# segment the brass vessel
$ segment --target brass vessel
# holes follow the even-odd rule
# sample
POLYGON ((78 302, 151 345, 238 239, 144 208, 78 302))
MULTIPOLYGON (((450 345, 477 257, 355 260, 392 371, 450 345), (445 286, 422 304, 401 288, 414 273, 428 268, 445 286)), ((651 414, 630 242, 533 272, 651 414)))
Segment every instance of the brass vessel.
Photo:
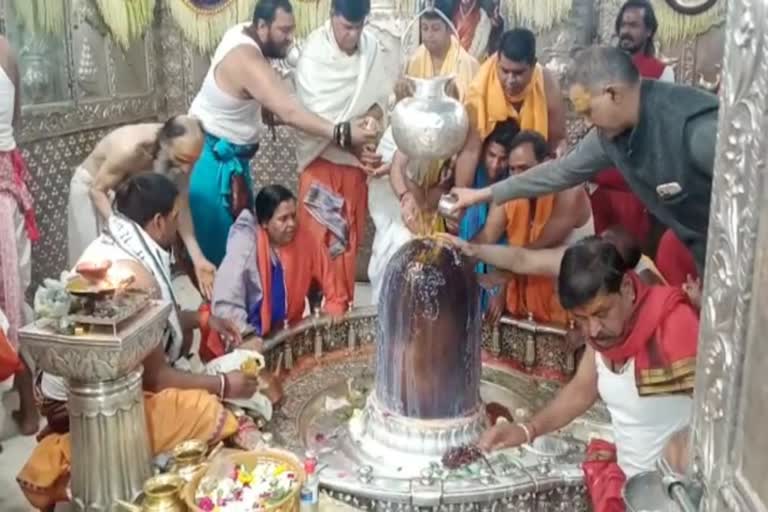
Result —
POLYGON ((192 439, 181 443, 174 448, 173 453, 173 463, 170 472, 176 474, 188 482, 189 482, 196 473, 205 466, 208 447, 207 443, 201 440, 192 439))
POLYGON ((180 476, 176 474, 168 473, 153 477, 144 484, 143 497, 139 506, 122 501, 118 501, 118 505, 123 509, 130 512, 189 512, 184 500, 182 494, 186 481, 180 476))

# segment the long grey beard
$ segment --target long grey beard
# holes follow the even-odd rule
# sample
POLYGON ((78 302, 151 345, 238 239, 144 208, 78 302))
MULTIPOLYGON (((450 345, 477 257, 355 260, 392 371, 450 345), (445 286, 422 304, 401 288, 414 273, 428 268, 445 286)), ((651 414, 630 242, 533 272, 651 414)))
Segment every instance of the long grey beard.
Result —
POLYGON ((153 163, 153 171, 157 173, 165 176, 171 180, 179 189, 185 188, 188 183, 188 176, 180 169, 172 164, 172 160, 166 158, 162 150, 153 163))

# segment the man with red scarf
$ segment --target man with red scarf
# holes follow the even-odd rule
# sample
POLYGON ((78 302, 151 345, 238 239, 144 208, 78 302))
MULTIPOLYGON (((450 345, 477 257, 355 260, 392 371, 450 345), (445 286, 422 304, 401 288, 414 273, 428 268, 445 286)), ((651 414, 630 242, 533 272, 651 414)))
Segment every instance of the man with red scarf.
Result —
POLYGON ((586 412, 600 398, 606 404, 611 416, 615 445, 603 440, 591 441, 584 464, 585 479, 595 512, 621 512, 625 510, 621 492, 626 479, 645 471, 653 470, 667 443, 674 434, 687 426, 690 420, 698 335, 698 315, 678 287, 645 285, 632 271, 625 272, 623 259, 614 245, 595 236, 579 241, 568 249, 563 257, 558 280, 558 290, 561 303, 574 317, 588 344, 576 374, 551 402, 524 424, 497 423, 482 436, 479 445, 484 450, 505 448, 532 442, 537 437, 559 430, 586 412))
MULTIPOLYGON (((600 232, 617 223, 625 227, 641 244, 646 251, 650 250, 647 244, 651 226, 650 217, 643 203, 634 195, 617 169, 611 168, 600 172, 591 182, 596 186, 591 195, 591 200, 596 232, 600 232)), ((615 33, 619 40, 618 44, 620 48, 630 53, 634 63, 643 78, 674 82, 674 71, 654 56, 654 43, 653 39, 658 27, 658 23, 652 6, 648 0, 629 0, 622 5, 615 21, 615 33)))

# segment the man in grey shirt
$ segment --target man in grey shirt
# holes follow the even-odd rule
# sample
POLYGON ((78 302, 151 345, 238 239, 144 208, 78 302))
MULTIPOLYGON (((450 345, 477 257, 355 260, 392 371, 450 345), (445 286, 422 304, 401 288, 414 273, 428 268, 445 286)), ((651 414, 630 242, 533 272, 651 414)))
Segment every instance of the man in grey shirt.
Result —
POLYGON ((602 169, 612 166, 617 167, 632 190, 658 220, 671 228, 692 252, 701 273, 704 266, 712 177, 717 130, 718 100, 716 96, 695 88, 649 80, 642 80, 629 55, 620 49, 611 47, 593 47, 578 53, 572 66, 569 95, 574 110, 588 119, 595 126, 564 158, 543 163, 525 173, 514 176, 483 189, 454 188, 452 192, 458 197, 457 209, 464 209, 474 204, 493 201, 498 204, 514 199, 535 197, 560 191, 587 181, 602 169))

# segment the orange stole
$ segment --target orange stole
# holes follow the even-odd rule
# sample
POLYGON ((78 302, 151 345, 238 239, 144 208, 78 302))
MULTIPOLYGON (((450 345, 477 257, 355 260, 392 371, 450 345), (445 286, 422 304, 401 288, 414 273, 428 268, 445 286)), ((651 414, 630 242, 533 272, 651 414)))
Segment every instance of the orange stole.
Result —
POLYGON ((317 246, 310 232, 299 224, 293 241, 289 244, 278 249, 279 257, 284 269, 286 291, 288 303, 287 312, 287 319, 290 324, 297 322, 303 318, 305 309, 305 301, 314 278, 322 285, 325 301, 323 310, 334 315, 341 315, 347 311, 347 297, 344 288, 339 288, 330 268, 329 261, 320 251, 327 250, 327 246, 317 246))
POLYGON ((357 167, 336 164, 318 157, 301 174, 299 182, 299 195, 298 222, 320 245, 320 250, 328 251, 330 236, 326 227, 315 220, 304 205, 304 200, 313 182, 318 182, 330 190, 344 198, 344 216, 348 224, 348 240, 346 252, 330 260, 329 269, 337 289, 344 291, 351 303, 354 297, 357 252, 360 244, 363 240, 367 214, 367 196, 368 192, 365 173, 357 167))
POLYGON ((465 104, 472 127, 476 129, 481 139, 485 139, 493 130, 497 124, 512 118, 517 121, 521 130, 532 130, 538 132, 548 140, 548 105, 544 82, 543 69, 540 64, 536 64, 530 81, 523 91, 513 97, 507 97, 498 76, 498 56, 494 55, 486 60, 481 66, 470 86, 466 96, 465 104), (520 112, 514 108, 514 104, 521 104, 520 112))
MULTIPOLYGON (((565 325, 568 319, 568 315, 559 302, 556 292, 555 281, 552 277, 529 275, 519 275, 507 283, 507 311, 514 315, 525 315, 532 312, 535 320, 565 325)), ((535 211, 531 211, 533 200, 519 199, 508 202, 504 205, 507 221, 507 234, 508 244, 523 247, 538 239, 551 216, 554 207, 555 195, 551 194, 537 198, 536 202, 535 211)))
MULTIPOLYGON (((238 429, 238 422, 234 415, 225 409, 216 397, 204 391, 169 389, 154 395, 146 394, 144 403, 151 450, 154 455, 169 451, 184 440, 199 439, 205 440, 211 445, 235 434, 238 429)), ((17 481, 29 502, 37 509, 44 510, 59 502, 68 501, 66 490, 68 485, 71 460, 70 434, 51 434, 40 441, 17 477, 17 481)))
MULTIPOLYGON (((271 246, 268 235, 261 226, 257 226, 256 231, 256 249, 257 265, 262 286, 262 302, 260 312, 262 335, 268 334, 271 330, 272 312, 272 278, 271 271, 272 253, 271 246)), ((286 288, 286 300, 288 300, 288 291, 286 288)), ((285 276, 286 269, 282 268, 285 276)))

